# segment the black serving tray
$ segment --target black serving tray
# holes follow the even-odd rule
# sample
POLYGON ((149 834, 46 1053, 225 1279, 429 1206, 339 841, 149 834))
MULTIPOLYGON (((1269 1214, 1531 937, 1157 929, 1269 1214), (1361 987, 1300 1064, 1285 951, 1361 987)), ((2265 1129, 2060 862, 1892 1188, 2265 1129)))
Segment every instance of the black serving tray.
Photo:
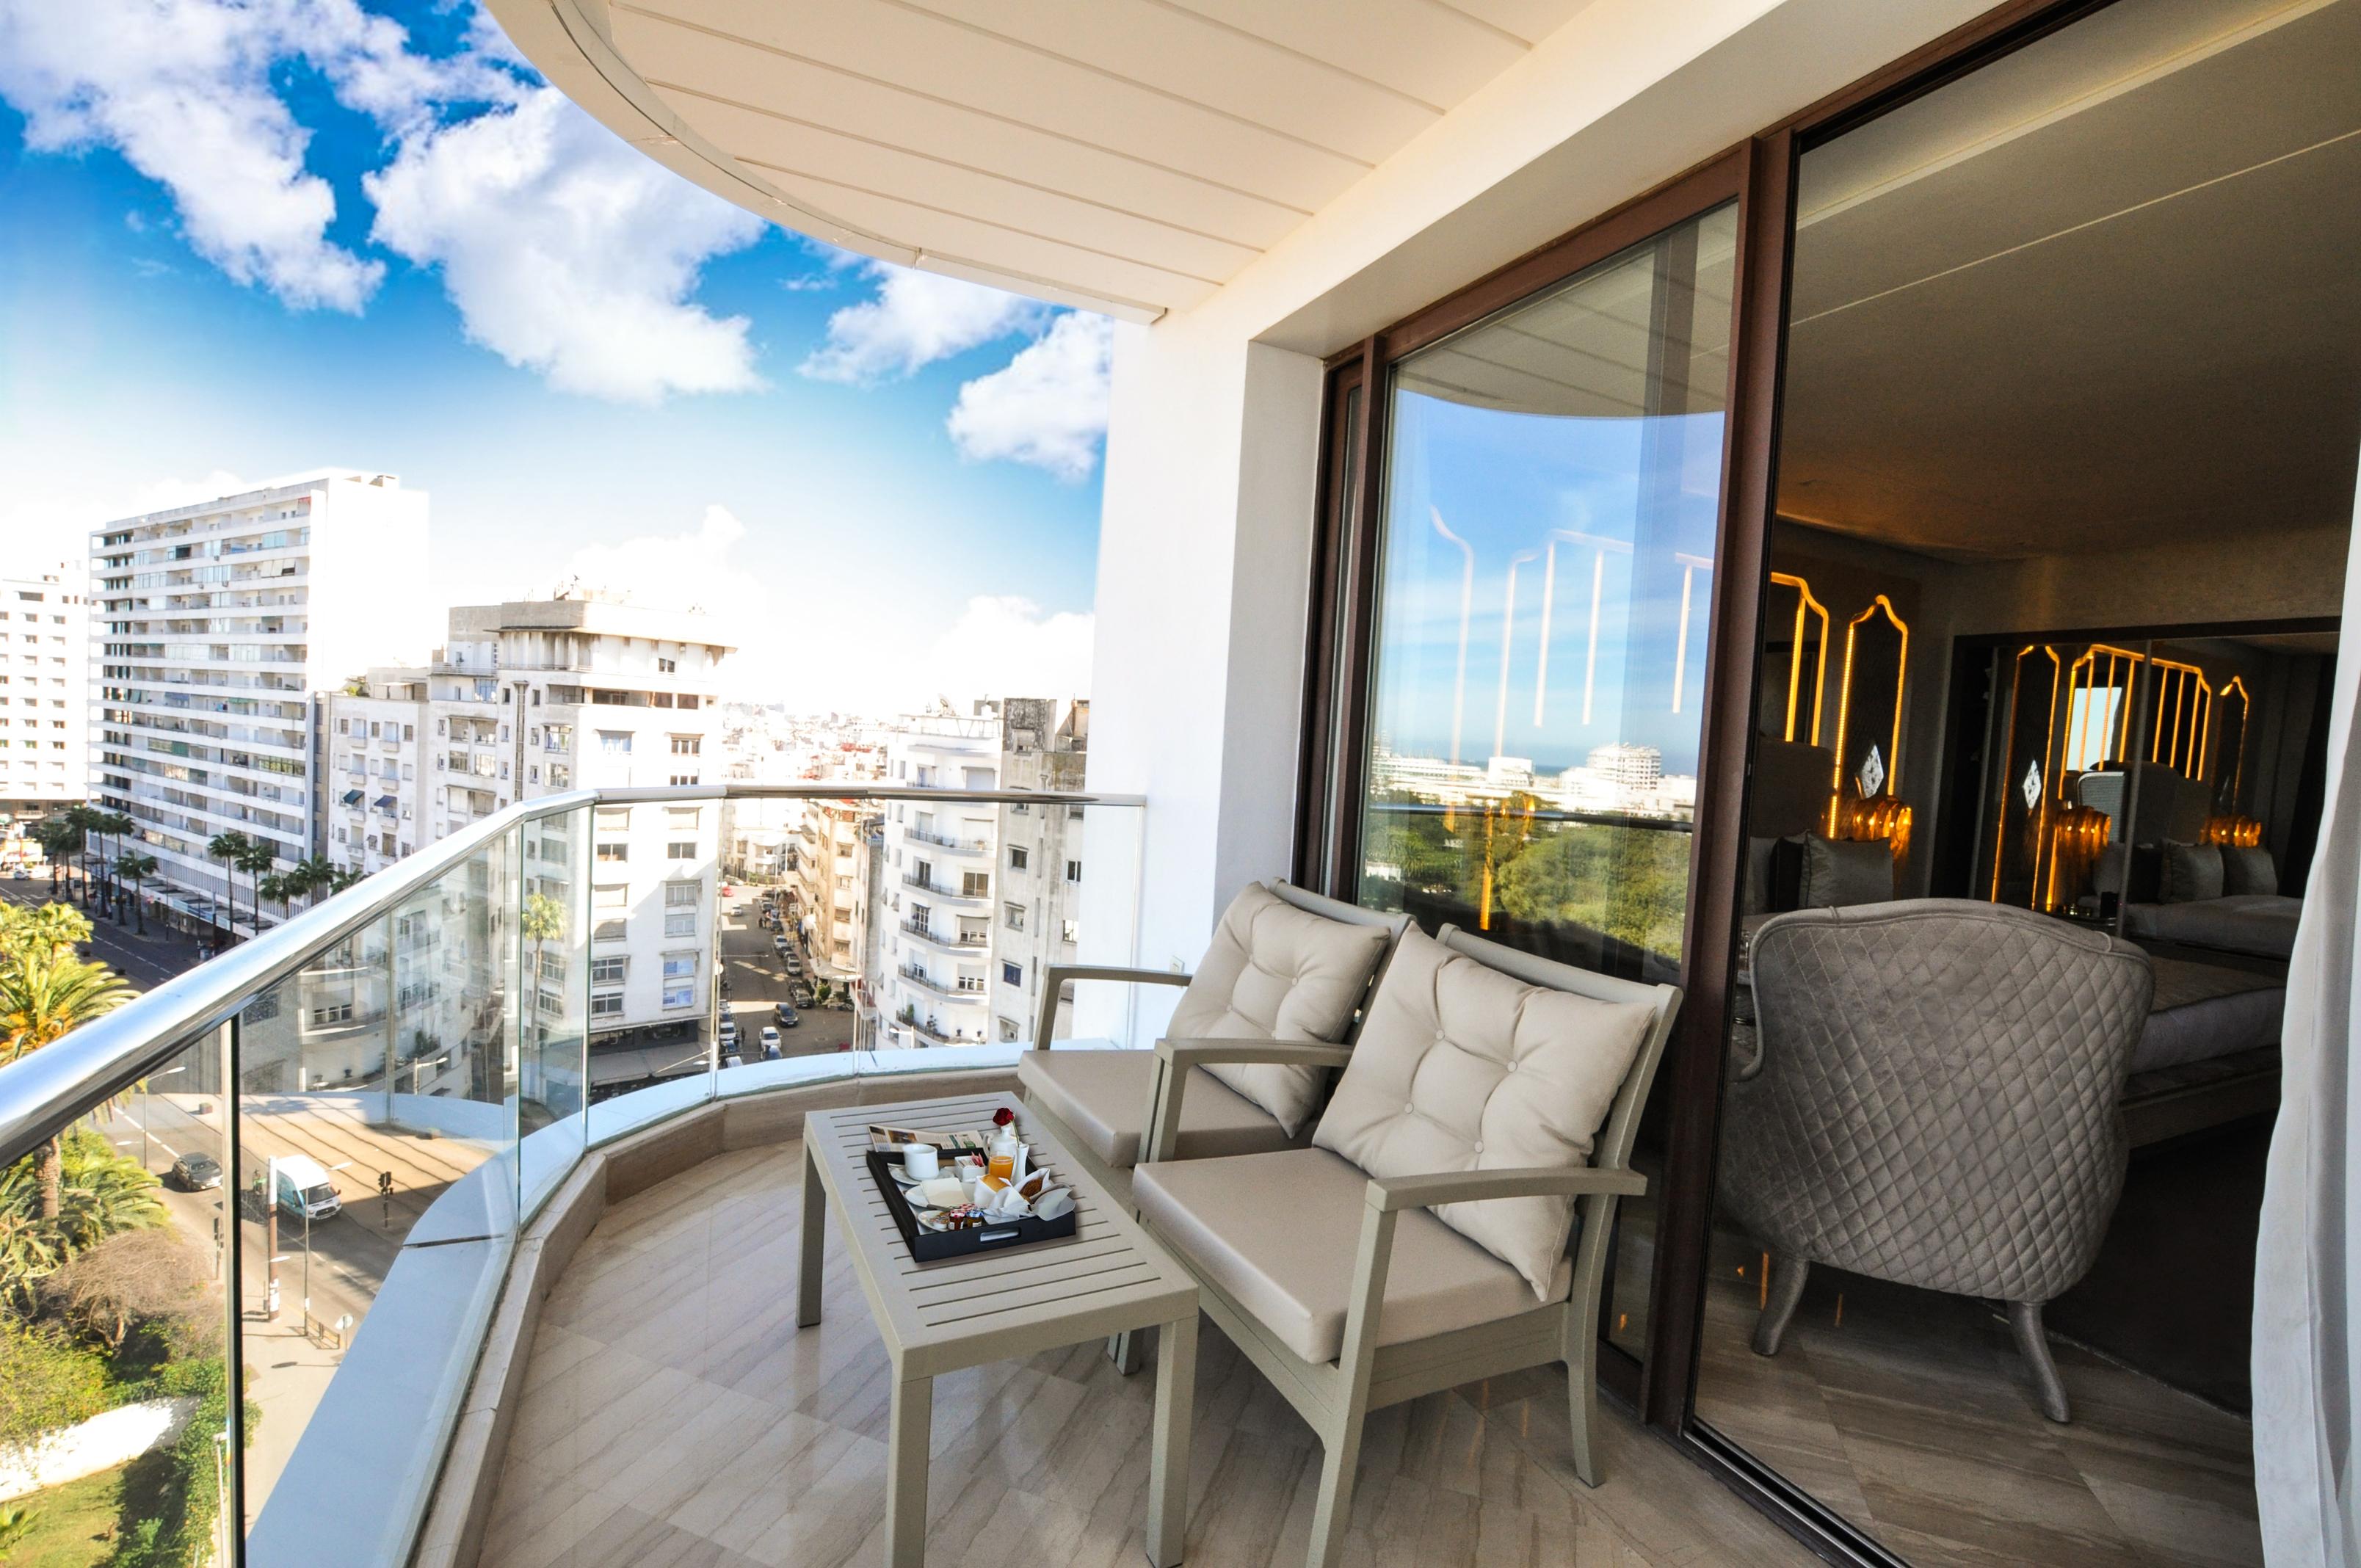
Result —
POLYGON ((929 1232, 917 1226, 915 1211, 891 1172, 900 1163, 872 1148, 865 1156, 881 1195, 915 1261, 930 1262, 1015 1250, 1038 1243, 1076 1235, 1079 1207, 1054 1220, 1045 1221, 1030 1216, 962 1231, 929 1232))

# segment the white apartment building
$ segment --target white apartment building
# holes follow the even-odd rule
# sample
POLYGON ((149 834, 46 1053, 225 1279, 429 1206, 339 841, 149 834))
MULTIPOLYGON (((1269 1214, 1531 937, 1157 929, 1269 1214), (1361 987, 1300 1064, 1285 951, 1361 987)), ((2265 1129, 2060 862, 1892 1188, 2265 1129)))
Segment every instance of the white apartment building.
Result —
POLYGON ((859 984, 870 973, 877 939, 872 916, 879 891, 877 882, 882 858, 880 814, 875 805, 851 798, 802 801, 802 822, 792 845, 800 928, 815 977, 847 986, 859 984))
POLYGON ((433 771, 430 718, 425 710, 431 674, 423 668, 377 668, 327 698, 322 739, 327 765, 317 839, 325 858, 363 875, 376 873, 441 834, 433 830, 425 782, 433 771))
MULTIPOLYGON (((878 1044, 888 1048, 1026 1038, 1032 1028, 1043 964, 1074 958, 1082 872, 1079 830, 1070 834, 1067 810, 978 801, 974 805, 890 802, 884 814, 878 951, 870 971, 879 1005, 878 1044)), ((915 715, 888 733, 886 774, 889 784, 954 790, 1069 789, 1081 786, 1088 705, 1011 698, 977 703, 973 715, 915 715)))
MULTIPOLYGON (((428 782, 419 810, 437 839, 511 803, 577 788, 719 784, 718 668, 732 648, 714 639, 700 617, 582 597, 455 609, 429 677, 428 782)), ((604 806, 595 814, 592 854, 591 1032, 594 1040, 647 1029, 685 1034, 703 1023, 710 1007, 721 802, 604 806)))
POLYGON ((225 871, 204 851, 214 836, 235 829, 267 844, 283 865, 313 853, 328 754, 316 741, 326 696, 368 667, 413 661, 434 633, 426 594, 428 496, 383 473, 326 468, 244 492, 106 523, 93 532, 91 566, 93 619, 91 794, 101 805, 130 814, 170 888, 220 896, 225 871))
POLYGON ((0 815, 16 821, 37 817, 86 799, 88 780, 87 720, 90 706, 87 663, 89 634, 86 565, 73 560, 37 574, 0 576, 0 815))

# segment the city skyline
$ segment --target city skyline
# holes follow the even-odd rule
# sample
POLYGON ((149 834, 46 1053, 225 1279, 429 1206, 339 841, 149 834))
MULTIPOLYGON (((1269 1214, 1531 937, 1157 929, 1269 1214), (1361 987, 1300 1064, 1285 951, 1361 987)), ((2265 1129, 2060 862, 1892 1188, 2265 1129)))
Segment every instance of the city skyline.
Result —
POLYGON ((59 15, 0 3, 0 303, 12 371, 0 393, 0 454, 16 480, 0 520, 18 565, 81 556, 99 524, 339 464, 394 474, 433 498, 428 591, 439 605, 498 602, 577 582, 664 609, 700 605, 745 652, 730 696, 813 709, 885 711, 928 701, 939 676, 1006 688, 1086 690, 1108 323, 968 284, 862 261, 756 221, 642 159, 532 77, 473 6, 306 6, 302 17, 176 0, 155 53, 89 47, 111 6, 59 15), (877 595, 921 603, 924 623, 887 645, 862 636, 877 595), (219 113, 202 126, 174 121, 196 87, 219 113))

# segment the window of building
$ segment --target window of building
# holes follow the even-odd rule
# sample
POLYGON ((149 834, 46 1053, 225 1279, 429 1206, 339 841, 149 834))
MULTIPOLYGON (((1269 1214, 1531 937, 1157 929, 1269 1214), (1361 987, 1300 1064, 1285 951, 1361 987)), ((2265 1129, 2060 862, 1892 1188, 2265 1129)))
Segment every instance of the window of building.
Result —
POLYGON ((629 961, 628 955, 596 957, 591 960, 590 970, 591 982, 595 985, 615 985, 623 983, 626 980, 629 961))
POLYGON ((601 806, 597 809, 595 825, 599 831, 623 831, 629 829, 631 814, 628 806, 601 806))
POLYGON ((598 922, 593 930, 593 940, 598 942, 619 941, 628 939, 627 923, 620 919, 608 919, 598 922))
POLYGON ((594 884, 594 906, 602 909, 624 908, 628 906, 628 883, 594 884))
POLYGON ((1020 872, 1027 870, 1028 866, 1028 854, 1027 849, 1021 846, 1010 845, 1008 853, 1010 870, 1020 872))
POLYGON ((995 1019, 997 1036, 1002 1043, 1015 1042, 1020 1038, 1019 1026, 1016 1021, 1003 1016, 995 1019))
POLYGON ((988 874, 981 872, 971 872, 962 873, 961 892, 965 897, 983 897, 989 895, 990 884, 988 874))
POLYGON ((667 858, 675 861, 696 860, 699 852, 696 839, 670 841, 667 846, 667 858))
POLYGON ((1022 987, 1024 983, 1024 970, 1021 963, 1014 961, 1004 961, 1001 966, 1001 977, 1004 983, 1016 987, 1022 987))
POLYGON ((668 826, 675 830, 696 829, 701 825, 701 806, 671 806, 666 808, 668 826))
POLYGON ((695 1005, 695 985, 693 981, 664 984, 662 992, 662 1005, 667 1009, 687 1008, 695 1005))
POLYGON ((676 673, 676 661, 672 658, 659 656, 657 660, 657 665, 659 673, 668 674, 676 673))
POLYGON ((1078 921, 1069 918, 1061 921, 1060 938, 1063 943, 1070 946, 1078 942, 1078 921))
POLYGON ((694 979, 699 956, 695 950, 667 952, 662 955, 663 975, 665 980, 694 979))
POLYGON ((695 908, 700 901, 702 894, 702 879, 668 882, 664 888, 664 904, 667 908, 695 908))
POLYGON ((688 786, 696 786, 701 783, 700 774, 691 773, 675 773, 669 776, 668 783, 675 787, 688 786))
POLYGON ((619 1016, 624 1012, 624 998, 621 992, 594 992, 590 998, 590 1015, 595 1018, 619 1016))
POLYGON ((628 844, 623 842, 600 842, 596 847, 596 857, 598 861, 619 863, 628 861, 628 844))
POLYGON ((697 933, 697 913, 693 909, 667 911, 664 917, 664 935, 667 938, 695 937, 697 933))
POLYGON ((671 751, 673 755, 697 755, 701 753, 701 737, 694 735, 682 735, 675 734, 670 737, 671 751))
POLYGON ((311 1009, 311 1022, 314 1027, 325 1027, 349 1023, 353 1015, 353 1010, 349 1002, 311 1009))
POLYGON ((1005 924, 1011 931, 1021 932, 1026 929, 1026 912, 1022 904, 1009 903, 1004 905, 1005 924))
POLYGON ((600 730, 597 732, 601 751, 608 754, 630 754, 632 750, 632 735, 627 731, 600 730))

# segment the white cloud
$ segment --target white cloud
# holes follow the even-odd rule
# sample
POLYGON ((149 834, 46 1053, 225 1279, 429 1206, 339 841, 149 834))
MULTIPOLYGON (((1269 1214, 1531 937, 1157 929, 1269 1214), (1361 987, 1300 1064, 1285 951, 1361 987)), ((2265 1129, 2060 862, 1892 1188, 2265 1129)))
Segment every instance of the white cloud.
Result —
POLYGON ((734 565, 729 557, 747 534, 744 523, 725 507, 708 504, 696 530, 675 534, 643 534, 613 544, 595 543, 579 548, 567 562, 555 587, 570 584, 629 603, 666 610, 705 609, 710 613, 738 616, 758 609, 764 594, 759 580, 734 565))
MULTIPOLYGON (((87 559, 92 532, 102 523, 258 488, 263 484, 225 470, 214 470, 192 479, 165 477, 94 486, 74 483, 41 485, 21 462, 14 471, 27 482, 12 486, 0 499, 0 541, 5 541, 8 561, 28 568, 46 569, 59 561, 87 559)), ((90 471, 78 466, 62 471, 80 475, 90 471)))
POLYGON ((336 206, 331 186, 303 167, 310 133, 298 125, 269 80, 274 60, 307 53, 334 75, 401 34, 390 21, 374 27, 348 0, 261 0, 247 5, 212 0, 0 0, 0 94, 26 116, 26 143, 33 151, 74 153, 108 147, 170 192, 191 247, 238 282, 264 286, 291 308, 357 312, 383 276, 383 264, 360 258, 325 237, 336 206))
POLYGON ((1037 330, 1048 309, 1035 302, 950 277, 872 262, 862 265, 880 280, 876 298, 836 311, 829 321, 827 341, 809 355, 799 368, 802 375, 817 379, 862 385, 907 376, 929 364, 1015 333, 1037 330))
MULTIPOLYGON (((968 598, 951 620, 928 620, 937 630, 930 638, 879 635, 875 599, 857 593, 828 592, 808 582, 775 600, 770 577, 743 558, 749 530, 729 508, 708 504, 696 528, 672 533, 653 532, 582 547, 567 561, 556 582, 536 587, 593 591, 648 609, 704 611, 708 634, 739 651, 722 664, 719 680, 725 695, 741 700, 784 703, 796 711, 840 710, 882 717, 916 709, 942 697, 960 705, 980 696, 1087 696, 1094 621, 1090 612, 1049 611, 1021 597, 981 595, 968 598)), ((840 529, 790 523, 796 539, 772 541, 771 558, 808 557, 840 529)))
POLYGON ((554 89, 538 87, 510 107, 407 137, 394 163, 363 181, 379 212, 371 237, 421 265, 438 265, 469 336, 515 365, 534 369, 558 389, 623 401, 653 402, 669 394, 746 390, 760 388, 744 317, 717 318, 689 299, 706 260, 753 243, 763 222, 691 184, 614 137, 554 89))
POLYGON ((1038 466, 1069 482, 1078 482, 1092 472, 1105 429, 1112 347, 1112 323, 1104 317, 1071 312, 1059 317, 1045 335, 1018 353, 1004 369, 964 383, 947 425, 960 454, 975 460, 1005 459, 1038 466))

